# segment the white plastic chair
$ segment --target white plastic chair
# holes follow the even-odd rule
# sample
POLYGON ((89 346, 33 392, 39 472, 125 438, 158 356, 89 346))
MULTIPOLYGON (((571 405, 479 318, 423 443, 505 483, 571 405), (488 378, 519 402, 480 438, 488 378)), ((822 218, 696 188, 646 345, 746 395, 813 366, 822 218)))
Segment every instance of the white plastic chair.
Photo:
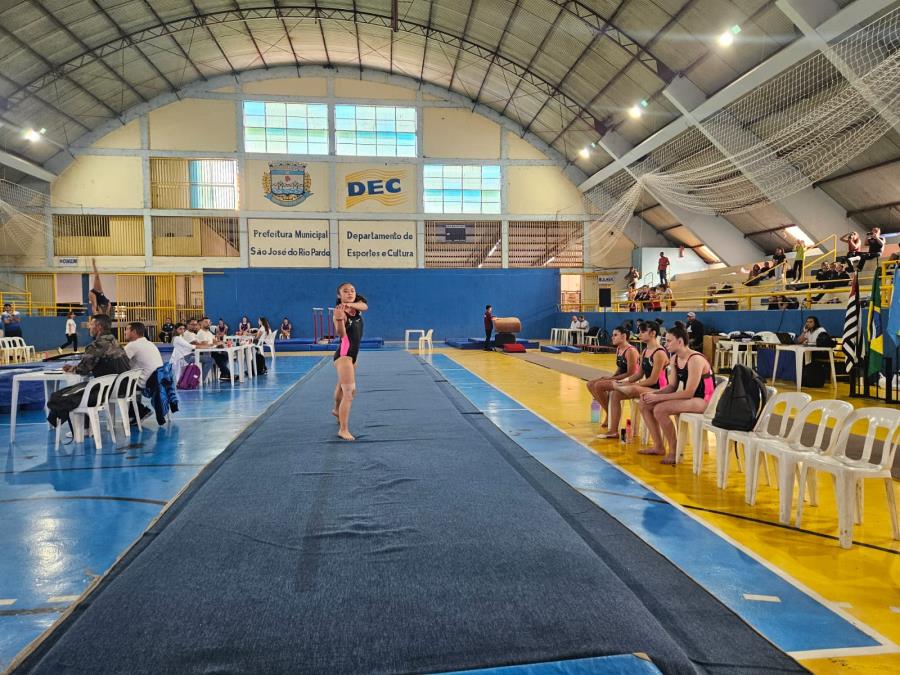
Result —
MULTIPOLYGON (((840 428, 844 421, 854 410, 848 402, 833 400, 812 401, 800 411, 795 418, 787 438, 783 439, 764 439, 756 441, 755 448, 758 453, 773 456, 777 461, 777 472, 779 492, 779 521, 784 524, 789 524, 795 477, 800 463, 819 454, 828 453, 838 437, 840 428), (805 442, 803 438, 807 424, 815 424, 815 433, 805 442), (829 443, 825 443, 824 434, 831 430, 829 443), (809 422, 818 415, 818 422, 809 422)), ((811 482, 810 496, 811 502, 815 504, 815 484, 811 482)), ((755 501, 755 492, 750 498, 755 501)))
MULTIPOLYGON (((258 346, 260 354, 262 354, 265 358, 265 351, 267 347, 271 354, 272 360, 272 364, 271 366, 274 371, 275 367, 276 356, 275 341, 277 335, 275 331, 270 331, 266 336, 263 342, 258 346)), ((251 366, 255 368, 255 363, 251 366)))
POLYGON ((130 436, 129 411, 129 406, 132 408, 139 430, 143 430, 138 403, 139 389, 138 385, 142 371, 138 369, 133 369, 119 374, 116 379, 111 390, 109 399, 110 403, 110 417, 114 417, 114 412, 118 413, 126 437, 130 436))
MULTIPOLYGON (((727 439, 730 430, 714 426, 712 418, 704 418, 700 428, 704 443, 708 443, 707 433, 712 432, 715 437, 716 459, 716 480, 718 488, 724 489, 727 484, 727 478, 730 460, 728 450, 731 446, 727 439)), ((766 385, 766 405, 761 413, 760 418, 771 400, 777 395, 777 389, 766 385)), ((740 469, 742 460, 737 452, 737 446, 735 445, 735 455, 740 469)))
POLYGON ((897 436, 900 429, 900 410, 876 407, 857 410, 844 420, 836 439, 831 445, 831 454, 804 457, 800 469, 796 523, 799 528, 802 521, 803 493, 809 471, 820 471, 829 473, 835 478, 835 492, 838 510, 839 541, 842 548, 851 548, 854 523, 862 523, 862 482, 866 479, 881 479, 885 486, 894 540, 900 540, 900 536, 891 469, 897 448, 897 436), (853 459, 847 456, 847 446, 852 427, 861 420, 866 422, 867 430, 860 459, 853 459), (872 454, 876 441, 880 444, 880 459, 872 462, 872 454), (883 438, 878 440, 878 436, 883 434, 883 438))
POLYGON ((420 351, 426 348, 430 351, 434 350, 433 349, 432 339, 433 333, 433 329, 429 329, 424 336, 419 338, 418 343, 418 348, 420 351))
POLYGON ((36 360, 36 351, 34 346, 26 344, 24 338, 20 337, 9 338, 12 340, 15 347, 21 353, 23 361, 36 360))
MULTIPOLYGON (((100 411, 107 411, 108 430, 114 444, 115 436, 112 418, 107 407, 111 390, 118 376, 119 375, 112 374, 94 378, 88 381, 83 393, 79 406, 70 412, 70 416, 75 442, 84 442, 84 422, 81 418, 86 416, 89 421, 96 449, 102 449, 102 441, 99 416, 100 411), (89 404, 92 394, 96 394, 94 404, 89 404)), ((61 431, 64 424, 57 424, 55 436, 55 449, 59 447, 61 431)))
POLYGON ((676 445, 676 463, 680 463, 683 459, 686 441, 690 438, 693 455, 693 472, 699 475, 702 464, 703 453, 706 446, 705 437, 702 433, 702 425, 705 420, 712 420, 719 400, 727 383, 722 381, 715 389, 705 411, 701 413, 688 412, 679 414, 676 423, 677 438, 676 445))
POLYGON ((811 401, 811 396, 803 392, 785 392, 771 398, 768 402, 753 430, 748 432, 734 430, 727 433, 726 442, 743 448, 745 479, 745 502, 751 505, 755 504, 759 471, 759 459, 763 459, 767 484, 771 485, 766 455, 760 455, 756 448, 756 442, 767 439, 785 439, 789 432, 792 419, 811 401), (784 410, 780 414, 778 426, 775 431, 770 431, 773 417, 780 406, 784 406, 784 410))

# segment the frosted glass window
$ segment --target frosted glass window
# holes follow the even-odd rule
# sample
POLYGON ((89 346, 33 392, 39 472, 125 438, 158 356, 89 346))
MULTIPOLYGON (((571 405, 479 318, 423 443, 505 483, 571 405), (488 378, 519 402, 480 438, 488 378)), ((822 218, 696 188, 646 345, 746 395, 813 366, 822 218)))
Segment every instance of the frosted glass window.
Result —
POLYGON ((500 187, 501 177, 499 165, 464 165, 424 165, 423 170, 423 182, 424 212, 429 213, 486 213, 495 214, 500 213, 500 187))
POLYGON ((336 153, 340 155, 367 156, 415 157, 417 150, 416 121, 416 109, 387 106, 335 105, 335 133, 336 153))
POLYGON ((243 116, 245 152, 292 154, 313 155, 327 155, 329 150, 328 138, 329 132, 327 104, 288 103, 253 101, 243 101, 243 116))

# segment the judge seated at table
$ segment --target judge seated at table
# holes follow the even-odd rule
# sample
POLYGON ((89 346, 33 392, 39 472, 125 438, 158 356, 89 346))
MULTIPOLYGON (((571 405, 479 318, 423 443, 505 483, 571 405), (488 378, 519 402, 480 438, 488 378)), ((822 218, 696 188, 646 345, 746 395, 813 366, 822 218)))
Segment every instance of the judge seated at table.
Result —
POLYGON ((799 345, 816 346, 819 335, 826 332, 815 316, 809 316, 806 320, 804 327, 800 334, 795 338, 795 343, 799 345))
POLYGON ((75 365, 67 365, 62 368, 66 372, 73 372, 80 375, 97 377, 110 374, 118 374, 126 371, 131 368, 129 359, 124 350, 111 332, 111 321, 109 316, 104 314, 96 314, 91 319, 89 325, 89 332, 94 341, 85 347, 80 361, 75 365))
MULTIPOLYGON (((229 360, 227 354, 220 351, 211 351, 201 356, 200 361, 202 372, 202 378, 205 380, 213 361, 219 369, 219 379, 223 381, 230 381, 231 377, 228 364, 229 360)), ((221 347, 225 344, 221 338, 217 339, 210 330, 211 320, 205 316, 200 319, 200 328, 196 334, 196 341, 193 343, 195 347, 221 347)))

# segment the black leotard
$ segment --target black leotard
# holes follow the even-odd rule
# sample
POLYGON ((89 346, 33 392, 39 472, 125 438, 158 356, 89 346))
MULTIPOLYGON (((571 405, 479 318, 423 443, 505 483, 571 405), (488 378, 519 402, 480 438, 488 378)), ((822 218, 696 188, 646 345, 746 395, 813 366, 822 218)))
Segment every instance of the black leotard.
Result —
POLYGON ((626 355, 630 349, 635 349, 633 345, 628 345, 620 354, 617 350, 616 361, 617 369, 614 375, 620 375, 628 372, 628 367, 626 355))
MULTIPOLYGON (((642 355, 642 368, 644 380, 651 376, 653 369, 653 360, 657 352, 661 351, 665 354, 665 350, 661 347, 659 347, 648 356, 646 348, 642 355)), ((666 386, 665 367, 659 372, 659 377, 656 383, 648 386, 653 389, 658 389, 666 386)))
MULTIPOLYGON (((712 395, 714 387, 714 380, 711 372, 707 371, 702 376, 699 384, 692 397, 701 398, 708 401, 712 395)), ((688 365, 691 358, 698 355, 702 356, 697 352, 693 352, 685 362, 683 367, 679 367, 677 357, 672 358, 675 366, 677 380, 683 388, 687 386, 688 376, 688 365)))
MULTIPOLYGON (((363 333, 363 320, 362 313, 356 310, 350 310, 356 312, 353 315, 347 314, 345 329, 345 335, 341 337, 338 348, 333 357, 334 361, 343 356, 349 356, 355 365, 363 333)), ((363 297, 357 296, 357 302, 366 302, 363 297)))
POLYGON ((101 291, 92 288, 89 292, 95 294, 96 298, 96 304, 99 309, 103 307, 110 306, 111 302, 105 294, 101 291))

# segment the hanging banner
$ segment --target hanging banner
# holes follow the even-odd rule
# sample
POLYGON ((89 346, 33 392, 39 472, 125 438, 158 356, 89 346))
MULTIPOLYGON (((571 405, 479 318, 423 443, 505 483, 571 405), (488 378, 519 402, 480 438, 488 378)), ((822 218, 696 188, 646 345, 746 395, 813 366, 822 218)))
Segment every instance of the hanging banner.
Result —
POLYGON ((415 179, 416 171, 414 165, 403 165, 391 166, 383 165, 338 165, 338 208, 342 211, 377 212, 397 212, 410 213, 415 211, 416 198, 415 179))
POLYGON ((248 219, 249 266, 254 267, 330 267, 329 221, 321 220, 248 219))
POLYGON ((416 223, 412 221, 339 221, 339 261, 340 267, 393 268, 415 268, 417 247, 416 242, 416 223))

